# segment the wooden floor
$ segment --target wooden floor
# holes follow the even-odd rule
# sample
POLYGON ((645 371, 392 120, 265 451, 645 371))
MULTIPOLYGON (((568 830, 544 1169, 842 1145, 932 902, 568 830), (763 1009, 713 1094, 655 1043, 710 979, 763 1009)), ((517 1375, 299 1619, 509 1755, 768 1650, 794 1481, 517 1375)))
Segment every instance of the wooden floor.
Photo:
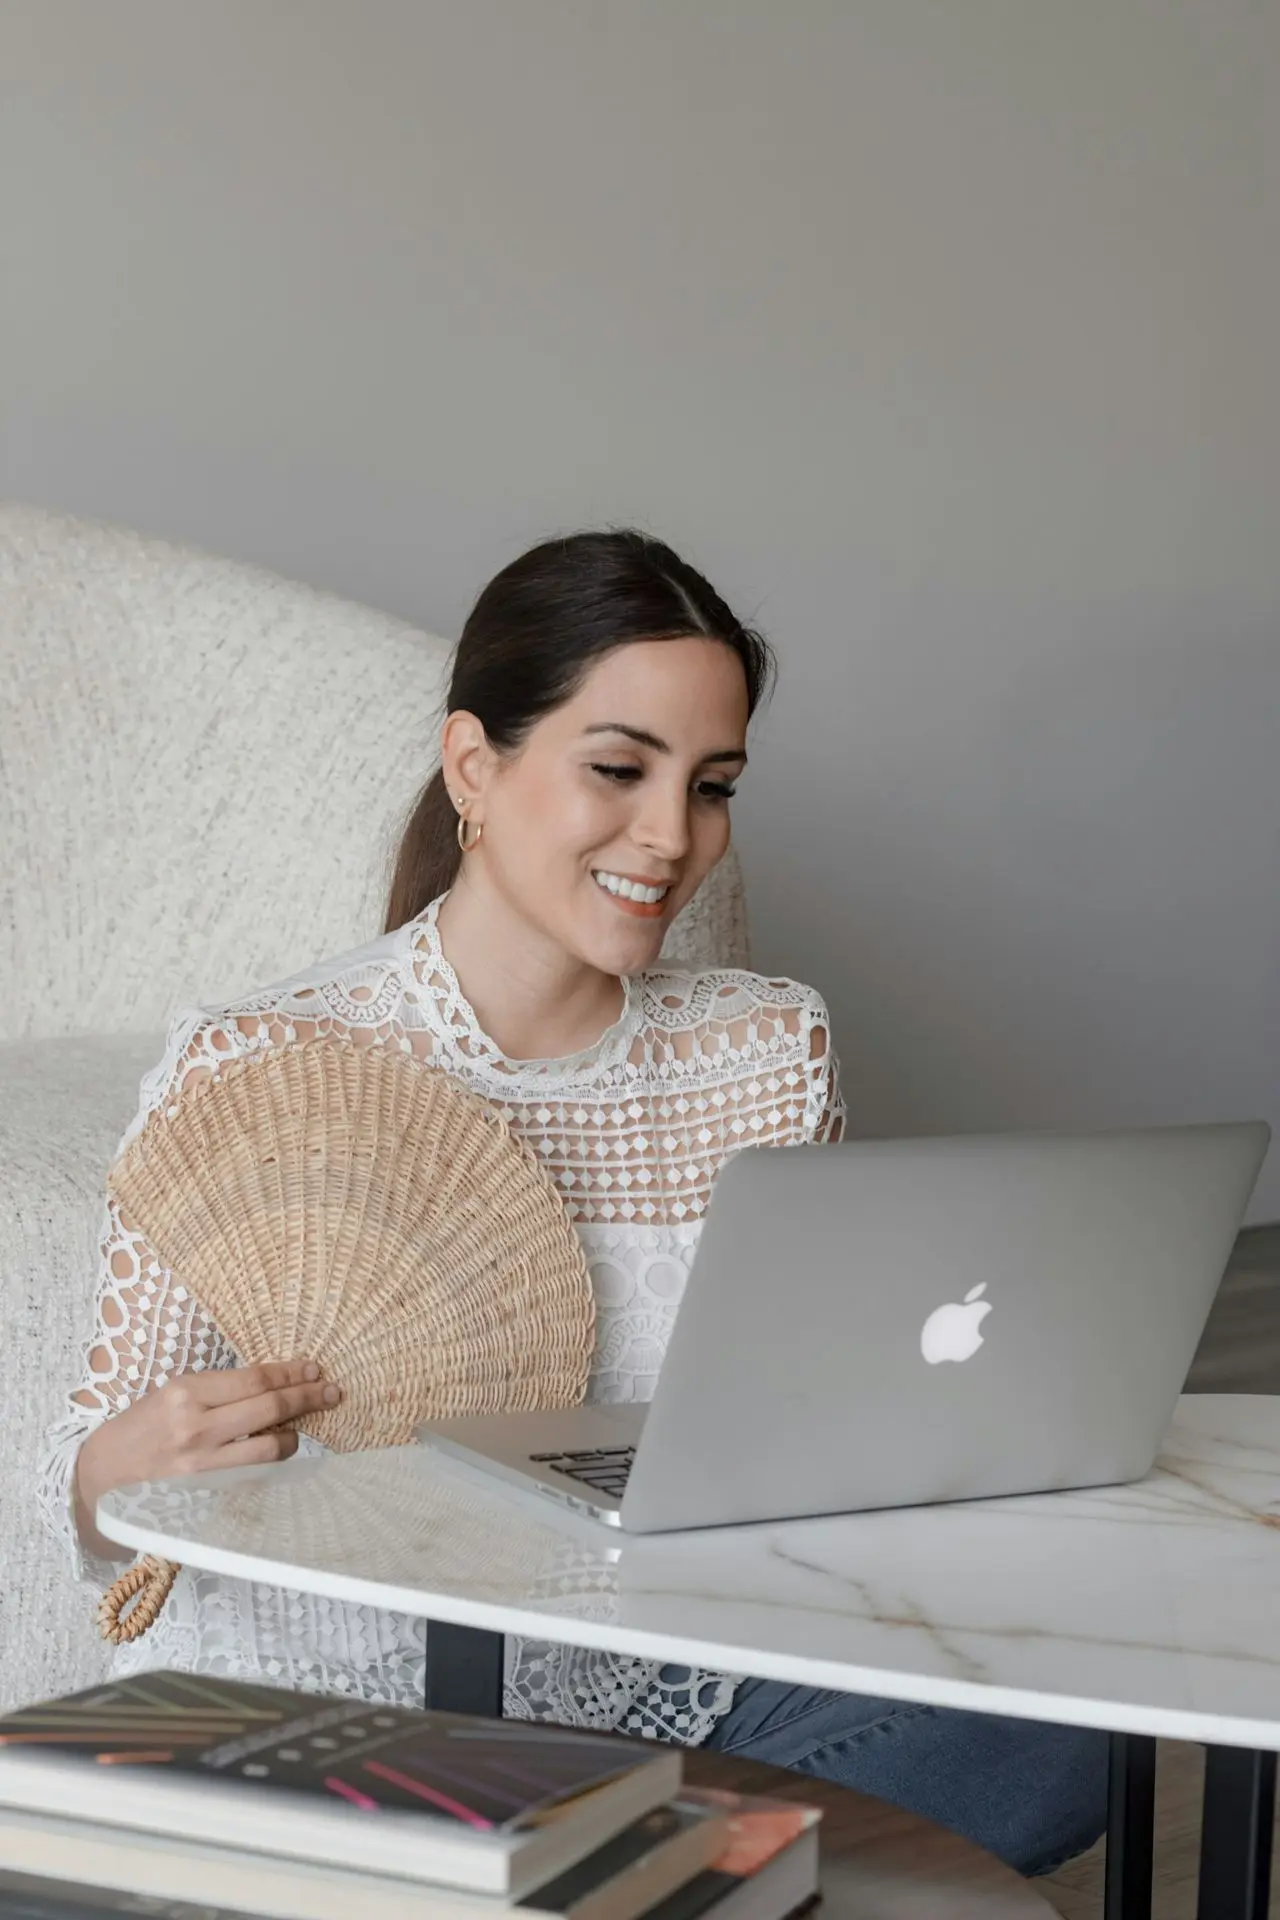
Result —
MULTIPOLYGON (((1188 1380, 1188 1391, 1280 1394, 1280 1224, 1242 1234, 1188 1380)), ((1198 1747, 1161 1742, 1157 1788, 1154 1920, 1194 1920, 1203 1755, 1198 1747)), ((1038 1884, 1066 1920, 1101 1920, 1103 1851, 1102 1847, 1038 1884)), ((1272 1897, 1272 1916, 1280 1916, 1280 1888, 1272 1897)), ((1275 1856, 1280 1860, 1280 1832, 1275 1856)))

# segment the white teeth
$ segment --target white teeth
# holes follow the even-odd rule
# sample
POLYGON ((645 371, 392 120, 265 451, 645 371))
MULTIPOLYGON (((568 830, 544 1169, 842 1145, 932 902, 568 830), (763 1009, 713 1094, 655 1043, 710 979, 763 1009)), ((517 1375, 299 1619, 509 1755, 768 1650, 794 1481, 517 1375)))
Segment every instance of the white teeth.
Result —
POLYGON ((616 896, 647 904, 656 904, 663 900, 669 890, 669 886, 646 886, 631 881, 623 877, 602 871, 596 871, 593 876, 598 886, 616 896))

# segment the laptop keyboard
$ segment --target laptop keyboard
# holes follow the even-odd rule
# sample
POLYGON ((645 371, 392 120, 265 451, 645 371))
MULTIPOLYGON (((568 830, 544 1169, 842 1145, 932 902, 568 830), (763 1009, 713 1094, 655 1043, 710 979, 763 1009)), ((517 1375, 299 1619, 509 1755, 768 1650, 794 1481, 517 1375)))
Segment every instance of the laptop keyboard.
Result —
POLYGON ((594 1491, 611 1498, 621 1498, 636 1452, 634 1445, 567 1452, 554 1452, 530 1456, 531 1462, 543 1466, 589 1487, 594 1491))

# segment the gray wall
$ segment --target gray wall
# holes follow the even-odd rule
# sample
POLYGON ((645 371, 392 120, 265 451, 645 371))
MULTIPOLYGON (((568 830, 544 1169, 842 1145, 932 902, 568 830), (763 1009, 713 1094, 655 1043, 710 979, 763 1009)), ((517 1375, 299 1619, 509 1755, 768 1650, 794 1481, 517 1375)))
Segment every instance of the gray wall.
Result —
MULTIPOLYGON (((2 0, 6 221, 17 265, 3 304, 7 489, 264 561, 452 632, 482 578, 536 535, 594 520, 640 519, 680 543, 777 638, 784 674, 739 809, 761 963, 815 979, 831 997, 857 1123, 880 1130, 1265 1112, 1280 1122, 1280 755, 1280 8, 1263 0, 235 0, 2 0)), ((1280 1153, 1256 1213, 1280 1214, 1280 1153)))

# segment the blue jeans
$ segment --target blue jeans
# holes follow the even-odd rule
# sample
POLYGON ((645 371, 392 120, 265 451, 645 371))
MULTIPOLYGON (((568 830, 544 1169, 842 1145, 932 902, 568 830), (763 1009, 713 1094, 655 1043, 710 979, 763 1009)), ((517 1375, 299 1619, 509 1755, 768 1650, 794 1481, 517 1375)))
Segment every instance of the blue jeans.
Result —
POLYGON ((747 1681, 739 1687, 732 1707, 706 1743, 722 1753, 769 1763, 864 1792, 939 1822, 975 1842, 1026 1875, 1045 1874, 1093 1844, 1106 1828, 1109 1737, 1104 1733, 768 1682, 747 1681))

